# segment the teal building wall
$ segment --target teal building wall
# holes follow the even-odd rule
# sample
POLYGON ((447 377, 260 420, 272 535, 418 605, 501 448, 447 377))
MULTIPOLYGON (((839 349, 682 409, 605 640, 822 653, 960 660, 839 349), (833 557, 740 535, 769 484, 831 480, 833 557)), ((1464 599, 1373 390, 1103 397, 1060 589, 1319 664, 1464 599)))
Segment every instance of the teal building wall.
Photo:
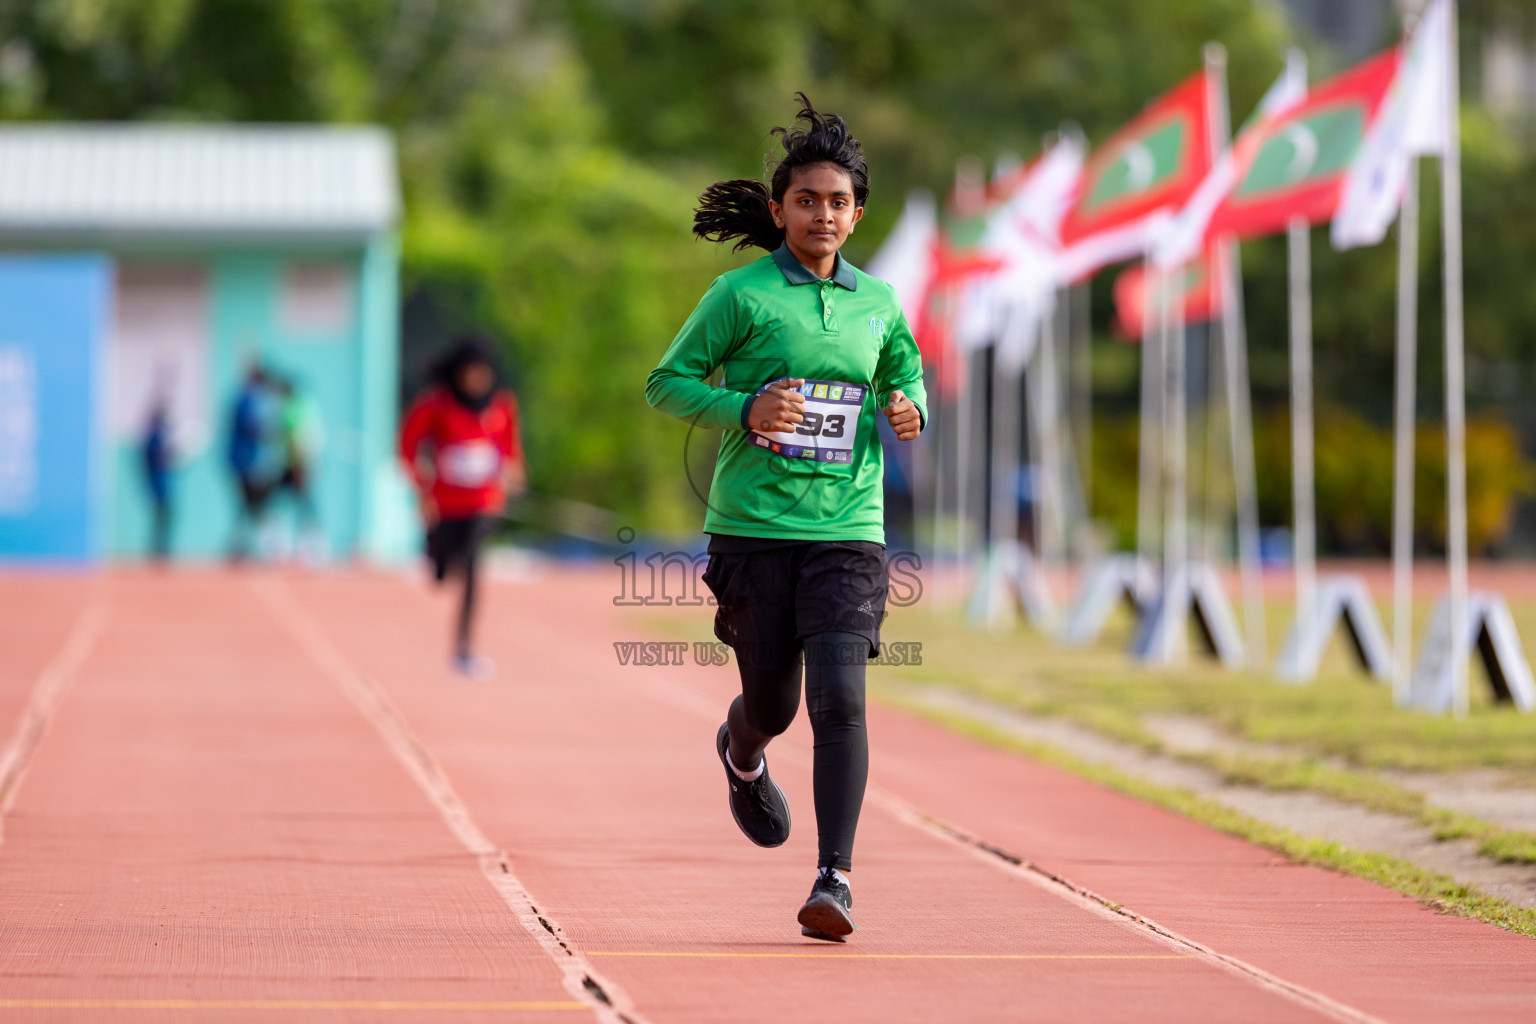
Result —
MULTIPOLYGON (((236 520, 238 494, 226 460, 231 405, 252 358, 295 381, 316 403, 324 428, 324 443, 311 486, 331 556, 390 562, 408 556, 412 543, 410 494, 393 455, 398 381, 398 244, 392 235, 377 235, 359 248, 244 248, 201 252, 123 252, 116 258, 141 264, 158 260, 201 264, 207 276, 207 391, 211 430, 201 451, 179 463, 173 478, 174 509, 173 554, 177 559, 208 560, 225 556, 236 520), (345 266, 352 277, 353 313, 339 332, 295 333, 281 322, 280 303, 283 275, 295 261, 345 266)), ((114 558, 138 559, 148 552, 152 513, 142 473, 138 446, 131 438, 114 441, 102 548, 114 558)), ((280 495, 267 510, 277 536, 291 537, 297 522, 292 502, 280 495)))

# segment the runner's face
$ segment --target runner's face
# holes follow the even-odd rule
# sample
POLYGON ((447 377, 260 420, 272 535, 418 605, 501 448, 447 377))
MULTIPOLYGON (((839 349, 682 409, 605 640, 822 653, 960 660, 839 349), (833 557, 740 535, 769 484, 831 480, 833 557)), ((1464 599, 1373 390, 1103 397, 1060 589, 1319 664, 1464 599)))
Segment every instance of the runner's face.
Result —
POLYGON ((782 203, 770 202, 775 224, 784 229, 789 247, 798 256, 826 259, 837 252, 862 216, 864 208, 856 206, 851 177, 846 170, 828 161, 799 168, 794 172, 782 203))
POLYGON ((494 374, 490 367, 483 363, 476 362, 465 365, 458 371, 457 382, 461 392, 473 398, 480 398, 489 392, 494 384, 494 374))

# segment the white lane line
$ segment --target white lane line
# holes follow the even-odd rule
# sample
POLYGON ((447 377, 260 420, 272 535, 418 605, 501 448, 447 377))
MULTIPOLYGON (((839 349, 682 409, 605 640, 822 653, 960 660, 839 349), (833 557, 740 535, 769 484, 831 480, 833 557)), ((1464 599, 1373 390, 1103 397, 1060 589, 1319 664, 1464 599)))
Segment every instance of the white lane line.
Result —
POLYGON ((3 828, 3 816, 11 809, 34 752, 48 730, 59 703, 104 629, 108 617, 105 600, 98 595, 91 598, 81 612, 64 643, 39 676, 11 737, 0 752, 0 828, 3 828))
POLYGON ((1073 882, 912 807, 899 798, 871 787, 866 798, 881 806, 899 820, 955 846, 1097 916, 1129 927, 1165 946, 1204 961, 1217 968, 1344 1024, 1386 1024, 1381 1018, 1374 1017, 1302 985, 1285 980, 1243 960, 1212 949, 1073 882))
POLYGON ((615 983, 601 976, 553 918, 539 909, 532 895, 513 872, 510 857, 486 836, 452 787, 443 769, 413 735, 379 683, 353 667, 311 619, 298 612, 292 597, 278 581, 269 579, 251 583, 273 617, 287 630, 309 658, 341 688, 379 732, 392 754, 406 769, 442 817, 451 832, 477 860, 483 874, 527 931, 560 970, 564 990, 587 1005, 602 1024, 649 1024, 615 983))
MULTIPOLYGON (((866 801, 886 811, 902 823, 963 850, 996 867, 1101 918, 1130 929, 1166 947, 1177 950, 1265 990, 1343 1024, 1387 1024, 1383 1020, 1335 1000, 1308 987, 1283 979, 1236 957, 1221 953, 1085 888, 1014 855, 918 809, 873 784, 866 791, 866 801)), ((672 678, 646 674, 638 688, 665 704, 716 724, 725 712, 697 690, 672 678)), ((811 766, 811 750, 782 736, 775 741, 774 749, 805 768, 811 766)))

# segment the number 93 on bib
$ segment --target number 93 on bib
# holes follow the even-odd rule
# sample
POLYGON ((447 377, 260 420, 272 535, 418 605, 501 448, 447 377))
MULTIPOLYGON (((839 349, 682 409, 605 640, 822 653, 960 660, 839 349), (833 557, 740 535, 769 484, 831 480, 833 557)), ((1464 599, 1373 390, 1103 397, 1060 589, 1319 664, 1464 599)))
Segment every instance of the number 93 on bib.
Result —
MULTIPOLYGON (((804 398, 803 420, 793 431, 773 432, 749 430, 749 444, 780 457, 802 461, 850 464, 860 415, 867 387, 845 382, 807 379, 798 389, 804 398)), ((757 393, 761 395, 774 381, 760 387, 757 393)))

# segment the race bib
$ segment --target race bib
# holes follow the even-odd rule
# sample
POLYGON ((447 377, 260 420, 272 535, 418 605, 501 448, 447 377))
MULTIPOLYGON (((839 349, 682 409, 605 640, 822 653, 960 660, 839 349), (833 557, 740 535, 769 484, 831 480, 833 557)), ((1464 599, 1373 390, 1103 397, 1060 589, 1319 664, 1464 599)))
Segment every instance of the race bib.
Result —
MULTIPOLYGON (((805 380, 798 390, 804 397, 803 420, 793 431, 769 432, 750 430, 750 444, 785 458, 830 463, 850 464, 866 387, 839 381, 805 380)), ((756 393, 761 394, 770 386, 765 383, 756 393)))
POLYGON ((437 459, 437 469, 440 479, 451 486, 469 489, 476 489, 493 484, 501 468, 501 453, 492 441, 478 440, 449 445, 440 450, 437 459))

